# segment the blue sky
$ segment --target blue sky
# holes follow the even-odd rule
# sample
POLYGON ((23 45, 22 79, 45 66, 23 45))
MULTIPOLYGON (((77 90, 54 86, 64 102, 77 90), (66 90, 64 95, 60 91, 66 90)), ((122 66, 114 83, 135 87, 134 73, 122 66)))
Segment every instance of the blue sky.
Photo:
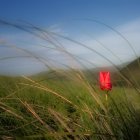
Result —
POLYGON ((12 19, 17 20, 21 19, 26 20, 30 22, 36 23, 39 25, 54 24, 65 21, 68 19, 77 18, 88 18, 86 17, 93 18, 97 18, 110 24, 118 24, 123 23, 123 22, 135 19, 135 18, 139 18, 139 8, 140 4, 139 0, 11 0, 13 1, 7 0, 0 0, 1 4, 0 5, 0 16, 4 18, 12 19))
MULTIPOLYGON (((76 57, 81 58, 80 62, 88 67, 91 67, 91 62, 95 66, 100 67, 108 65, 112 65, 103 58, 95 53, 94 50, 105 56, 108 59, 116 65, 130 61, 135 58, 135 52, 138 58, 140 51, 140 46, 139 48, 140 40, 140 1, 138 0, 0 0, 0 19, 19 24, 26 25, 29 23, 42 28, 49 31, 54 32, 75 40, 87 46, 92 49, 88 49, 82 46, 67 40, 61 38, 57 36, 54 36, 57 41, 61 43, 64 49, 76 57), (127 42, 122 37, 112 30, 104 25, 93 21, 94 20, 98 20, 112 27, 124 36, 129 42, 133 48, 134 52, 127 42), (89 61, 90 63, 85 62, 89 61)), ((0 24, 0 73, 15 74, 29 74, 38 72, 45 69, 44 61, 52 67, 60 67, 60 62, 71 67, 77 67, 75 66, 80 64, 73 64, 73 60, 63 52, 57 49, 48 49, 41 46, 52 47, 56 47, 50 43, 31 34, 15 28, 7 25, 4 26, 0 24), (42 59, 38 61, 34 56, 40 57, 42 59), (4 58, 16 57, 11 59, 2 59, 4 58), (2 42, 6 41, 6 45, 2 42), (34 57, 30 57, 31 54, 34 57)))

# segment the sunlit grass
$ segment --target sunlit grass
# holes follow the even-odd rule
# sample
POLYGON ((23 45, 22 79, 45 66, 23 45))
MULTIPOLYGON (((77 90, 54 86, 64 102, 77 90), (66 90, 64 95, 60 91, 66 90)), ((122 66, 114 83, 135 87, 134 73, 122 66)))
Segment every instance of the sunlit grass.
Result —
POLYGON ((1 94, 1 133, 4 137, 4 135, 13 137, 25 137, 25 139, 37 139, 41 138, 52 139, 62 139, 66 138, 73 139, 101 139, 99 138, 108 139, 124 139, 131 136, 127 134, 132 132, 134 125, 136 130, 140 126, 134 123, 138 123, 136 111, 139 107, 139 96, 134 89, 131 88, 113 87, 113 90, 109 92, 108 100, 105 99, 105 93, 99 89, 98 85, 94 86, 94 94, 97 99, 89 93, 89 89, 81 83, 86 81, 78 82, 77 81, 68 79, 59 80, 53 79, 48 80, 44 80, 41 82, 37 82, 39 85, 35 86, 36 84, 35 80, 39 80, 33 78, 35 83, 34 84, 27 79, 17 78, 1 78, 4 86, 8 85, 8 93, 4 88, 1 94), (63 97, 63 98, 43 89, 40 89, 41 85, 45 88, 50 89, 63 97), (134 122, 133 127, 131 127, 130 123, 134 122), (10 83, 7 85, 7 81, 10 83))

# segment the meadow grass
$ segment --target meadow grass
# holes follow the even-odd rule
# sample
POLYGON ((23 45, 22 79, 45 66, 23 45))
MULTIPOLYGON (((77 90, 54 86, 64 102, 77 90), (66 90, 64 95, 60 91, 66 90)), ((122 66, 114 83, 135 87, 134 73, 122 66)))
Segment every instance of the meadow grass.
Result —
POLYGON ((100 90, 98 85, 94 86, 94 90, 91 83, 87 86, 87 81, 78 81, 80 77, 76 77, 74 79, 62 78, 56 78, 47 79, 47 73, 46 75, 46 79, 41 80, 37 78, 28 78, 30 77, 19 78, 1 77, 1 88, 0 86, 1 94, 0 102, 1 116, 1 123, 0 133, 2 138, 20 139, 63 139, 103 139, 137 139, 139 136, 139 116, 138 112, 139 108, 139 96, 133 88, 125 87, 113 87, 113 90, 109 92, 108 101, 105 97, 105 92, 100 90))

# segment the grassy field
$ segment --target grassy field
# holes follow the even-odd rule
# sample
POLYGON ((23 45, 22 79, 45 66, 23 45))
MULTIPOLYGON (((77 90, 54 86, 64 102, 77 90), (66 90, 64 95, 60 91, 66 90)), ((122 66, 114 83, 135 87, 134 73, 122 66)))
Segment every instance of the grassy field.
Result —
POLYGON ((63 71, 59 71, 52 74, 46 73, 46 74, 30 77, 9 77, 1 76, 0 79, 0 135, 2 139, 34 139, 61 140, 112 140, 135 140, 140 138, 140 96, 138 92, 132 87, 128 85, 122 86, 114 86, 112 90, 108 93, 108 99, 105 98, 105 92, 100 90, 97 80, 89 81, 84 73, 76 71, 71 72, 63 71))

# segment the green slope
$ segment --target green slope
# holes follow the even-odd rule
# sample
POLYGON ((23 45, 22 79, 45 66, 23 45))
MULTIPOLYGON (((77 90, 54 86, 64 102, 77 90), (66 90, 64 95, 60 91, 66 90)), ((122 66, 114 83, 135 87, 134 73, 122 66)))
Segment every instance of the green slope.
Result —
POLYGON ((140 66, 138 62, 139 62, 140 58, 138 59, 136 59, 123 66, 120 67, 122 67, 121 69, 118 67, 120 70, 121 71, 117 71, 111 72, 111 78, 114 85, 121 86, 128 86, 132 85, 130 83, 138 88, 140 87, 140 66))

